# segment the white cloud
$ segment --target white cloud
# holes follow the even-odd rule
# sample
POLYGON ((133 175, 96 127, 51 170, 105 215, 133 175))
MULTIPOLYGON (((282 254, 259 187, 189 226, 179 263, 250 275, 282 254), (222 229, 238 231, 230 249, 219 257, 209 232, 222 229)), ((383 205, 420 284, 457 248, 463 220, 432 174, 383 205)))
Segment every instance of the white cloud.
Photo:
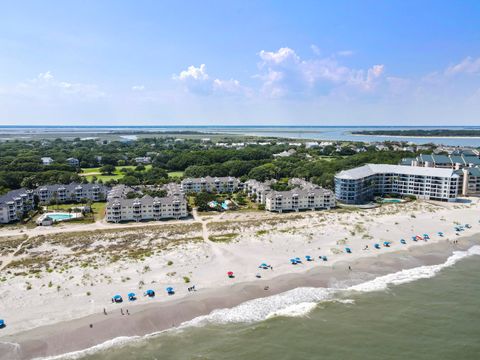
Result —
POLYGON ((131 90, 137 92, 139 92, 145 90, 145 86, 143 85, 136 85, 132 86, 131 90))
POLYGON ((91 100, 106 97, 105 93, 99 89, 97 85, 93 84, 75 83, 57 80, 50 70, 44 73, 40 73, 36 78, 19 83, 10 90, 10 93, 32 98, 53 99, 57 97, 70 98, 80 100, 91 100))
POLYGON ((279 64, 284 63, 288 61, 292 61, 294 63, 299 63, 300 59, 295 52, 295 51, 289 48, 285 47, 286 48, 280 48, 277 52, 273 52, 261 50, 259 54, 260 58, 267 64, 279 64))
POLYGON ((175 75, 172 77, 176 80, 178 80, 185 81, 191 79, 200 81, 207 80, 209 79, 209 75, 206 72, 206 68, 205 64, 201 64, 200 67, 196 67, 192 65, 187 68, 187 70, 185 70, 181 71, 179 75, 175 75))
POLYGON ((181 71, 178 75, 173 75, 172 78, 182 84, 188 92, 204 95, 208 95, 214 93, 218 95, 225 94, 223 95, 245 94, 245 95, 249 94, 249 89, 242 86, 238 80, 234 79, 225 80, 217 78, 212 79, 206 70, 206 64, 202 64, 198 67, 191 65, 185 70, 181 71))
POLYGON ((460 63, 450 66, 445 70, 445 74, 448 75, 454 75, 463 73, 464 74, 480 74, 480 57, 476 59, 473 58, 469 56, 461 61, 460 63))
POLYGON ((276 51, 267 51, 263 50, 259 52, 259 56, 262 61, 260 65, 261 74, 255 76, 263 81, 262 89, 262 93, 271 97, 275 97, 284 96, 288 94, 313 93, 316 89, 320 89, 323 93, 336 90, 339 87, 348 87, 363 91, 372 91, 381 80, 385 69, 384 65, 378 64, 366 70, 359 70, 350 68, 340 64, 334 56, 310 59, 301 59, 299 55, 292 49, 284 47, 276 51))

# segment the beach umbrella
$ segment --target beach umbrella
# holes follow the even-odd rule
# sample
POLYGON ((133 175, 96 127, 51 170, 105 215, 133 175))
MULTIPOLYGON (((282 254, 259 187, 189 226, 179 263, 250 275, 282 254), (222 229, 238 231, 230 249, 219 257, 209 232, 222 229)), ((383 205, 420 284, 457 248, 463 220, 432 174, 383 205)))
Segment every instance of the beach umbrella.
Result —
POLYGON ((234 273, 231 271, 230 270, 227 274, 227 275, 229 278, 233 278, 234 277, 234 273))
POLYGON ((5 326, 5 321, 2 319, 0 319, 0 328, 6 327, 5 326))
POLYGON ((429 235, 427 234, 423 234, 424 239, 429 239, 429 235))
POLYGON ((390 243, 386 241, 382 244, 386 247, 389 247, 390 245, 390 243))
POLYGON ((269 266, 265 263, 263 263, 258 267, 262 268, 266 268, 269 266))
POLYGON ((150 290, 145 291, 144 295, 147 296, 151 297, 155 296, 155 292, 153 290, 149 289, 150 290))
POLYGON ((322 259, 323 261, 327 261, 328 260, 326 256, 323 256, 322 259))
POLYGON ((350 248, 346 247, 348 248, 345 248, 345 250, 347 253, 351 253, 352 252, 350 248))
POLYGON ((312 261, 312 257, 310 255, 306 255, 305 257, 307 261, 312 261))
POLYGON ((295 259, 290 259, 292 265, 296 265, 297 264, 297 260, 295 259))
POLYGON ((438 232, 438 235, 441 237, 443 237, 443 232, 438 232))
POLYGON ((377 243, 375 245, 374 243, 374 247, 377 249, 380 249, 380 245, 377 243))
POLYGON ((402 244, 406 244, 406 240, 405 239, 401 239, 400 241, 402 244))
POLYGON ((120 297, 122 296, 118 294, 113 297, 114 302, 118 303, 123 301, 122 297, 120 297))
POLYGON ((416 236, 412 236, 412 239, 413 241, 417 241, 417 237, 416 236))
POLYGON ((295 259, 297 263, 301 263, 302 262, 300 258, 298 257, 295 258, 295 259))
POLYGON ((132 301, 136 300, 136 294, 132 292, 127 295, 129 300, 132 301))
POLYGON ((169 295, 174 294, 174 290, 173 287, 167 287, 166 290, 169 295))

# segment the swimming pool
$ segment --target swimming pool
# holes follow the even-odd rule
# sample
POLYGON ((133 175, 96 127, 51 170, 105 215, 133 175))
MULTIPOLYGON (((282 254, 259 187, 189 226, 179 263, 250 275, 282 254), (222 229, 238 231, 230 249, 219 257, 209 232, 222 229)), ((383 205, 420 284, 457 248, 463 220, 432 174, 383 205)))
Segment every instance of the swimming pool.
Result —
POLYGON ((381 202, 384 203, 401 203, 405 201, 401 199, 400 199, 382 199, 381 202))
POLYGON ((67 213, 48 213, 45 215, 56 221, 60 221, 74 218, 75 217, 73 214, 67 213))

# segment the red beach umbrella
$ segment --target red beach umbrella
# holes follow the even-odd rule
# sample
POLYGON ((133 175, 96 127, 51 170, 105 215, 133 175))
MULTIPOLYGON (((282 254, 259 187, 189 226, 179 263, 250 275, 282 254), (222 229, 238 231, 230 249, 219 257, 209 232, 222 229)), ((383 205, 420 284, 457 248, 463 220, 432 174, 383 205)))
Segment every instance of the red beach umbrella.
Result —
POLYGON ((228 277, 233 277, 234 273, 231 271, 230 271, 227 273, 228 277))

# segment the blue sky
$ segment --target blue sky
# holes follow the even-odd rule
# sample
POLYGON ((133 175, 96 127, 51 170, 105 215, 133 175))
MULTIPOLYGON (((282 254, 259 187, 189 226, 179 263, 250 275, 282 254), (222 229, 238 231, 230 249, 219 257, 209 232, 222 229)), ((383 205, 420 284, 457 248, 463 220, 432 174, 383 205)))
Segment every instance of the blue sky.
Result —
POLYGON ((480 118, 480 1, 244 1, 50 1, 2 2, 0 17, 0 125, 56 125, 216 125, 220 124, 335 125, 479 125, 480 118))

